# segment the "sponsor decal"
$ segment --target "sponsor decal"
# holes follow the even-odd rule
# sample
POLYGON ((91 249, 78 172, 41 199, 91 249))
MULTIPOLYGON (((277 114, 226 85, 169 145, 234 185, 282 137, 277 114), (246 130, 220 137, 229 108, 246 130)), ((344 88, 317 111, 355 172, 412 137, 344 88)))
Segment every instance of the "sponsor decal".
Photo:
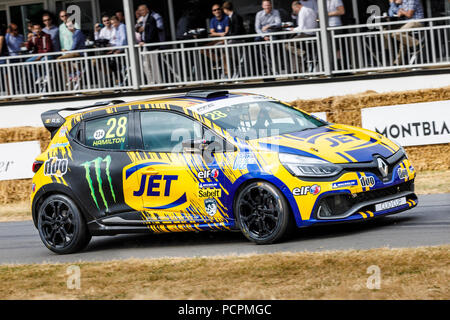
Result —
POLYGON ((359 141, 362 140, 357 137, 356 137, 354 133, 349 133, 347 134, 341 134, 330 137, 325 138, 326 141, 327 139, 330 143, 330 145, 329 146, 334 148, 342 144, 349 143, 356 141, 359 141))
POLYGON ((406 168, 402 169, 404 168, 398 168, 397 171, 397 173, 400 179, 404 179, 408 177, 408 172, 406 168))
POLYGON ((95 141, 92 144, 93 147, 101 146, 105 145, 120 144, 125 142, 125 138, 124 137, 122 138, 116 138, 106 139, 95 141))
POLYGON ((293 195, 296 196, 301 196, 306 195, 309 193, 313 195, 316 195, 320 193, 321 189, 321 187, 317 185, 314 185, 310 186, 305 186, 298 188, 294 188, 292 191, 293 195))
POLYGON ((360 180, 359 178, 362 187, 373 187, 375 184, 375 178, 372 176, 367 176, 365 177, 360 177, 360 180))
POLYGON ((205 210, 206 212, 209 216, 213 216, 216 214, 217 210, 217 203, 215 199, 205 199, 204 202, 205 206, 205 210))
POLYGON ((147 175, 143 174, 141 178, 140 186, 139 190, 134 191, 133 194, 134 196, 139 197, 143 195, 146 190, 146 196, 153 196, 158 197, 162 196, 162 195, 166 197, 170 196, 171 190, 172 182, 178 180, 178 175, 147 175))
POLYGON ((358 184, 357 180, 348 180, 350 181, 345 181, 333 183, 332 185, 332 189, 341 188, 353 186, 359 185, 358 184))
POLYGON ((198 197, 201 198, 210 198, 221 197, 221 189, 201 189, 199 190, 198 191, 198 197))
POLYGON ((198 174, 198 178, 201 179, 205 179, 209 178, 213 179, 217 179, 219 175, 219 170, 215 169, 211 169, 213 170, 200 171, 198 174))
POLYGON ((200 189, 213 188, 211 189, 219 188, 220 186, 218 182, 207 182, 205 183, 200 183, 199 186, 200 189))
POLYGON ((256 159, 254 155, 250 153, 239 153, 236 158, 234 162, 233 169, 236 170, 243 170, 247 169, 247 165, 251 164, 255 164, 257 163, 256 159))
POLYGON ((413 166, 411 165, 409 168, 410 171, 413 172, 415 170, 413 166))
POLYGON ((51 149, 56 148, 64 148, 68 146, 70 144, 67 142, 65 143, 61 143, 53 144, 51 147, 51 149))
POLYGON ((108 203, 107 203, 104 191, 104 184, 102 178, 102 164, 105 163, 105 173, 111 194, 112 197, 115 203, 116 199, 114 189, 112 183, 110 171, 111 159, 109 155, 104 158, 99 157, 91 161, 87 161, 81 165, 85 168, 85 177, 88 183, 92 199, 93 199, 95 203, 97 208, 100 209, 95 192, 95 188, 93 180, 91 174, 91 167, 93 166, 94 171, 95 179, 97 183, 98 191, 102 199, 104 205, 107 210, 108 208, 108 203))
POLYGON ((105 134, 105 130, 101 129, 98 129, 98 130, 94 132, 94 136, 93 136, 95 140, 99 140, 104 138, 105 134))
POLYGON ((64 176, 67 172, 68 166, 68 160, 66 159, 59 159, 55 157, 53 157, 44 162, 44 175, 47 176, 55 176, 60 177, 64 176))
POLYGON ((68 128, 65 126, 61 128, 59 132, 59 137, 65 137, 68 131, 68 128))

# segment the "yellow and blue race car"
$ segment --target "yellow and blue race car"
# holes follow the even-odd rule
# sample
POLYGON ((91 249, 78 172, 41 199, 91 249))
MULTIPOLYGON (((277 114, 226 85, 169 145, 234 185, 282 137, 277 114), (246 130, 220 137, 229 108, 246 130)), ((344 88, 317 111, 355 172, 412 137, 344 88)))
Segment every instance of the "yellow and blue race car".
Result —
POLYGON ((186 94, 136 102, 110 101, 83 108, 69 108, 42 113, 43 125, 51 132, 52 140, 46 151, 37 158, 33 165, 34 176, 31 196, 33 220, 43 242, 52 251, 62 254, 83 250, 93 236, 146 232, 171 232, 240 229, 248 239, 258 244, 267 244, 281 240, 293 228, 319 224, 365 220, 410 209, 418 204, 414 190, 415 171, 402 148, 378 133, 354 127, 329 123, 280 101, 263 96, 219 91, 193 91, 186 94), (62 112, 73 113, 64 118, 62 112))

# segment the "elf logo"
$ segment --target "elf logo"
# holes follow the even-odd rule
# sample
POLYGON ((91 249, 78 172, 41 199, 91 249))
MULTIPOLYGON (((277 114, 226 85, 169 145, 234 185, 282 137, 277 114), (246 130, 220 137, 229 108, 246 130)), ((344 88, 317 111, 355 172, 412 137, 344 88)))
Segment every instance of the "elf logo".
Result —
POLYGON ((206 179, 208 178, 217 179, 219 175, 219 171, 216 169, 211 169, 213 170, 200 171, 198 174, 198 178, 201 179, 206 179))
POLYGON ((313 186, 305 186, 298 188, 293 189, 292 192, 294 196, 301 196, 306 195, 309 193, 313 195, 315 195, 319 194, 321 190, 320 186, 316 185, 311 185, 313 186))
POLYGON ((362 187, 373 187, 375 184, 375 180, 373 176, 368 176, 364 177, 360 177, 360 182, 362 187))

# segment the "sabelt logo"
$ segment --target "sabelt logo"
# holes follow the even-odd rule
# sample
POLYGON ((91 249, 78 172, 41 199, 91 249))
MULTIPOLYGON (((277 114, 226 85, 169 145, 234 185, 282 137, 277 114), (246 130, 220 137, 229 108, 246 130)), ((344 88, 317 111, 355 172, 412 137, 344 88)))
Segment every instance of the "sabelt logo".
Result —
POLYGON ((207 189, 203 190, 201 188, 198 192, 198 197, 201 198, 212 198, 221 197, 221 189, 207 189))
POLYGON ((104 158, 99 157, 91 161, 87 161, 81 165, 85 168, 85 177, 88 183, 92 199, 93 199, 97 208, 100 209, 95 192, 94 182, 91 175, 91 167, 93 167, 95 179, 96 184, 98 188, 98 191, 102 199, 104 205, 107 210, 108 208, 108 203, 105 196, 104 188, 107 189, 104 185, 102 178, 102 164, 105 163, 105 174, 107 178, 107 182, 114 202, 116 202, 116 199, 110 173, 111 158, 109 155, 104 158))
POLYGON ((208 178, 217 179, 219 175, 219 171, 217 169, 214 169, 210 170, 200 171, 198 174, 198 178, 201 179, 206 179, 208 178))
POLYGON ((68 160, 66 159, 59 159, 55 157, 48 159, 44 164, 44 175, 47 176, 55 176, 60 177, 64 176, 67 172, 68 166, 68 160))

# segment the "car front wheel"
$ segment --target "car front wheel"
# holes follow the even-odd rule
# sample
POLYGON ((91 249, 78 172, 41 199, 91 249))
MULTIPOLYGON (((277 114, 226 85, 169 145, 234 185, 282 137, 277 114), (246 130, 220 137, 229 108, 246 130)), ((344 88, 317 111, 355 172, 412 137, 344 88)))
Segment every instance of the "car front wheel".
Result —
POLYGON ((61 254, 68 254, 80 251, 86 247, 91 238, 83 217, 75 203, 68 197, 64 195, 52 195, 44 200, 38 211, 38 230, 41 239, 47 248, 56 253, 61 254))
POLYGON ((245 186, 238 195, 235 204, 235 211, 238 224, 244 235, 250 240, 258 244, 268 244, 276 242, 288 235, 294 226, 293 218, 289 209, 289 206, 284 196, 276 187, 269 183, 261 181, 257 181, 245 186))

